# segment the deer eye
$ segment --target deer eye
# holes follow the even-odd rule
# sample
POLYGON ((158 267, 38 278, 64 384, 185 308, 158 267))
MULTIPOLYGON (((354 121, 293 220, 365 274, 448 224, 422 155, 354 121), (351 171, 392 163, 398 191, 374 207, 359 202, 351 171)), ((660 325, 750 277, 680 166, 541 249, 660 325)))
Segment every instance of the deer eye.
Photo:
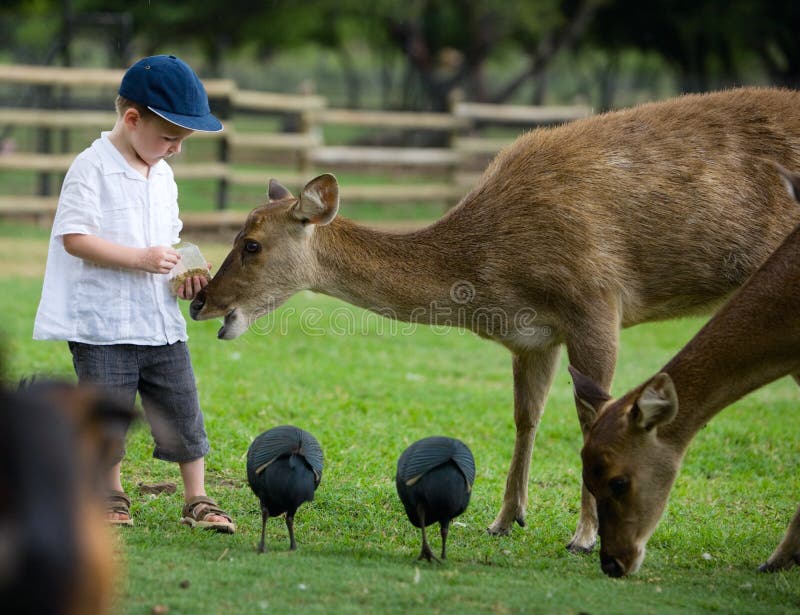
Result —
POLYGON ((257 253, 261 250, 261 246, 258 241, 251 240, 247 240, 244 245, 244 250, 249 253, 253 254, 257 253))
POLYGON ((624 495, 628 491, 630 484, 629 478, 622 476, 618 476, 610 479, 608 485, 613 497, 620 497, 624 495))

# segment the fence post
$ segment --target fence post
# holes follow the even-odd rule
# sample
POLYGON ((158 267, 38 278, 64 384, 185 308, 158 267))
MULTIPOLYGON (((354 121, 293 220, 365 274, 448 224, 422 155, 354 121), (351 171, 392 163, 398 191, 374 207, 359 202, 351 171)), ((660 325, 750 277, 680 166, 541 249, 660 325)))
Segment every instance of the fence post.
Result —
MULTIPOLYGON (((47 154, 53 153, 53 138, 52 129, 42 126, 37 128, 37 152, 47 154)), ((53 109, 53 86, 36 86, 37 96, 37 103, 33 106, 47 109, 53 109)), ((52 185, 51 176, 48 171, 41 171, 38 176, 38 194, 41 196, 49 196, 52 192, 52 185)))
MULTIPOLYGON (((227 120, 232 121, 233 115, 233 93, 227 90, 216 102, 214 110, 215 114, 221 120, 227 120)), ((220 163, 227 168, 230 162, 230 148, 227 135, 230 134, 231 126, 228 127, 219 140, 217 148, 217 158, 220 163)), ((222 210, 226 209, 228 204, 229 190, 229 182, 227 174, 219 179, 217 189, 217 209, 222 210)))
MULTIPOLYGON (((299 127, 301 133, 311 138, 320 130, 314 111, 306 109, 299 114, 299 127)), ((300 150, 297 157, 297 169, 302 181, 308 180, 311 170, 311 162, 310 149, 306 147, 300 150)))
MULTIPOLYGON (((458 106, 463 101, 464 93, 462 89, 456 88, 451 91, 448 97, 448 104, 449 112, 454 121, 454 125, 448 136, 448 147, 457 154, 457 163, 451 169, 448 179, 451 186, 458 187, 459 185, 458 177, 460 172, 464 171, 464 156, 461 152, 459 146, 459 139, 462 130, 459 120, 459 116, 457 112, 458 106)), ((447 203, 445 209, 451 208, 456 203, 447 203)))

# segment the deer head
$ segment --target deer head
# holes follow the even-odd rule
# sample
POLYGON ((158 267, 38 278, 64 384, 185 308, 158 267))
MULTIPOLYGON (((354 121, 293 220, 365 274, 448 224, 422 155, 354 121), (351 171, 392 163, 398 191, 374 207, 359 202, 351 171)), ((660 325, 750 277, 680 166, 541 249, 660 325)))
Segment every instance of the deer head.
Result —
POLYGON ((328 224, 335 218, 339 207, 338 185, 334 175, 324 174, 309 182, 302 190, 299 198, 295 198, 287 189, 274 180, 269 181, 268 203, 253 210, 235 239, 233 248, 207 287, 192 301, 190 309, 191 317, 197 321, 224 316, 224 323, 218 334, 219 339, 233 339, 244 333, 254 320, 278 307, 295 293, 313 286, 315 279, 315 257, 310 245, 315 227, 328 224))
POLYGON ((646 544, 655 529, 667 503, 670 491, 681 464, 682 451, 667 439, 660 437, 659 428, 671 422, 677 414, 678 400, 672 381, 666 373, 661 373, 627 395, 615 401, 589 379, 570 366, 576 395, 580 403, 581 423, 592 426, 582 451, 584 483, 596 499, 601 543, 601 567, 607 575, 617 577, 636 572, 644 559, 646 544))

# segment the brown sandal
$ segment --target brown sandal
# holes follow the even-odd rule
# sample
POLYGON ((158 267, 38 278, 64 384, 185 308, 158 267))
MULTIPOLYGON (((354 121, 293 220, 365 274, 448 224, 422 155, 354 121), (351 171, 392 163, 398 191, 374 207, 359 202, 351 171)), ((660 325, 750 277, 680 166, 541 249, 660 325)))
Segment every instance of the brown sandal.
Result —
POLYGON ((193 527, 197 527, 214 530, 220 532, 233 534, 235 531, 235 526, 230 515, 223 511, 213 499, 206 496, 196 496, 188 501, 183 508, 182 514, 181 523, 193 527), (228 521, 208 521, 207 519, 212 516, 219 516, 223 517, 228 521))
POLYGON ((106 508, 107 520, 109 524, 114 525, 133 526, 134 524, 130 511, 131 500, 124 492, 113 490, 108 493, 106 500, 106 508), (112 514, 123 515, 128 518, 112 518, 112 514))

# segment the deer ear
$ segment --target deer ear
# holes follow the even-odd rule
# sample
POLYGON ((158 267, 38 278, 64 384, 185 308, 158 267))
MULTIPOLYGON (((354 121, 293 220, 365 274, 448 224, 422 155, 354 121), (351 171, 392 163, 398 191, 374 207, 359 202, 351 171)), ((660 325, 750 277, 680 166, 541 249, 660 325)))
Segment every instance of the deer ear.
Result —
POLYGON ((573 379, 574 394, 577 401, 577 408, 579 420, 585 434, 593 423, 599 411, 607 401, 612 397, 592 380, 569 364, 568 369, 573 379))
POLYGON ((796 201, 800 202, 800 175, 799 175, 788 170, 776 162, 773 162, 774 165, 782 179, 789 194, 796 201))
POLYGON ((268 189, 268 198, 270 202, 293 198, 292 193, 275 179, 270 179, 268 189))
POLYGON ((637 411, 634 416, 635 420, 639 427, 648 431, 660 425, 668 423, 674 419, 678 410, 678 398, 673 382, 667 373, 659 373, 644 387, 637 400, 636 405, 637 411))
POLYGON ((292 210, 294 217, 306 223, 318 225, 325 225, 331 222, 337 214, 339 206, 339 197, 338 184, 334 176, 330 174, 324 174, 310 181, 302 190, 299 201, 292 210))

